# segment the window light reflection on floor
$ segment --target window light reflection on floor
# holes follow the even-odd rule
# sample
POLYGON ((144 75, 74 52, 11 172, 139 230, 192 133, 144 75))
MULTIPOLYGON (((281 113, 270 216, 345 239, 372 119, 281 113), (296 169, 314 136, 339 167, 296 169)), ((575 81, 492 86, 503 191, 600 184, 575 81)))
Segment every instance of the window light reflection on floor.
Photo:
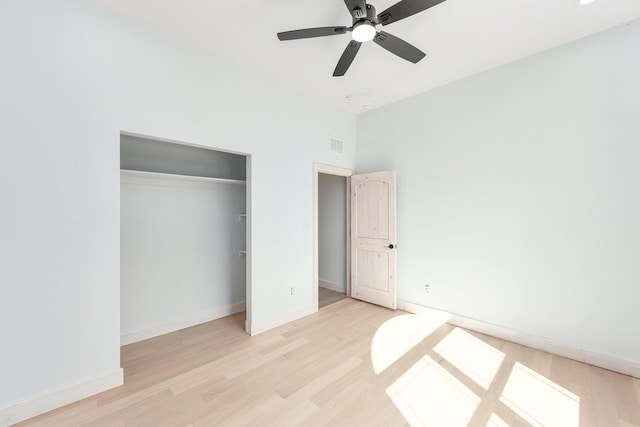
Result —
POLYGON ((372 365, 375 373, 379 374, 394 363, 432 333, 443 325, 450 317, 449 313, 440 312, 435 310, 415 315, 401 315, 388 320, 377 330, 372 341, 371 350, 372 365))
POLYGON ((494 413, 492 413, 486 426, 487 427, 510 427, 508 423, 507 423, 494 413))
POLYGON ((505 354, 467 332, 461 329, 457 328, 452 331, 434 347, 434 350, 470 378, 486 390, 491 384, 505 357, 505 354))
POLYGON ((387 388, 386 392, 407 421, 412 427, 427 426, 466 427, 476 411, 480 401, 479 397, 472 392, 462 383, 430 357, 425 355, 390 386, 387 388))
POLYGON ((550 427, 556 426, 561 427, 579 427, 579 416, 580 400, 578 396, 543 376, 521 364, 516 362, 499 400, 506 405, 532 425, 550 427))

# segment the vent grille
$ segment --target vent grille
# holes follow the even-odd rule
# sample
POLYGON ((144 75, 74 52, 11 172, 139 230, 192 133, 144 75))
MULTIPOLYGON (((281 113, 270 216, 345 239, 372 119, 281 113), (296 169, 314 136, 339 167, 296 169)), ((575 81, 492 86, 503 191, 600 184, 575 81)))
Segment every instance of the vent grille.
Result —
POLYGON ((344 144, 344 142, 338 138, 330 137, 329 144, 329 151, 334 153, 343 154, 344 144))

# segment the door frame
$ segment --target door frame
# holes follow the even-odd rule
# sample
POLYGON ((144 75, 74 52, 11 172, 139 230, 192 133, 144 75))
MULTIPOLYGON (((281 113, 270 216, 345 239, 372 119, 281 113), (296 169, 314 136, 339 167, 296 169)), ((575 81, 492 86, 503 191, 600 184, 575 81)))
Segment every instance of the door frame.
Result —
POLYGON ((318 261, 319 243, 318 220, 319 222, 318 208, 319 200, 318 193, 319 173, 323 174, 344 177, 346 178, 346 220, 347 228, 345 237, 347 258, 346 263, 347 268, 346 281, 346 295, 350 297, 351 283, 350 237, 350 232, 351 228, 350 223, 350 216, 351 212, 350 205, 350 177, 356 173, 355 170, 346 168, 332 166, 318 163, 314 163, 313 166, 313 302, 314 312, 319 311, 319 288, 318 284, 319 280, 319 263, 318 261))

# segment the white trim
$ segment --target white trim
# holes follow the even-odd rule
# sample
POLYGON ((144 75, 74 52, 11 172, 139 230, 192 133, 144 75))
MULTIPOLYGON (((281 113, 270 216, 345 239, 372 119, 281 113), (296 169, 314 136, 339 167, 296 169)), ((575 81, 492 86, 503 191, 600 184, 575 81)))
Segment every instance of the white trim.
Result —
POLYGON ((312 306, 309 306, 303 309, 288 312, 284 314, 273 317, 265 321, 247 323, 247 328, 250 335, 256 335, 301 318, 316 313, 318 310, 312 306))
MULTIPOLYGON (((640 378, 640 362, 631 361, 604 354, 591 351, 543 337, 470 318, 459 315, 447 313, 449 317, 447 323, 477 332, 557 355, 634 377, 640 378)), ((411 313, 417 314, 427 312, 440 312, 442 311, 401 300, 398 300, 398 309, 411 313)))
POLYGON ((350 177, 355 174, 355 170, 316 163, 314 163, 313 168, 313 300, 314 312, 318 312, 319 306, 318 290, 319 282, 318 245, 319 244, 318 221, 318 189, 319 173, 337 176, 341 176, 346 178, 346 195, 347 199, 346 208, 346 218, 347 230, 346 234, 347 270, 346 296, 350 295, 351 266, 350 257, 350 215, 350 177))
POLYGON ((342 293, 346 293, 346 285, 333 282, 325 280, 319 279, 318 282, 318 287, 331 290, 342 293))
POLYGON ((246 156, 246 186, 245 195, 246 199, 245 222, 245 241, 246 245, 244 249, 246 261, 246 283, 245 302, 246 308, 245 331, 250 335, 248 325, 251 324, 253 306, 252 305, 252 233, 252 195, 253 191, 252 178, 253 174, 252 169, 252 155, 248 154, 246 156))
POLYGON ((102 392, 119 386, 123 384, 123 369, 119 368, 111 372, 53 391, 42 394, 35 397, 7 407, 0 409, 0 425, 5 426, 11 425, 28 419, 102 392))
POLYGON ((126 345, 169 333, 207 322, 241 312, 246 310, 246 302, 239 302, 234 304, 199 313, 185 318, 143 328, 121 334, 121 346, 126 345))

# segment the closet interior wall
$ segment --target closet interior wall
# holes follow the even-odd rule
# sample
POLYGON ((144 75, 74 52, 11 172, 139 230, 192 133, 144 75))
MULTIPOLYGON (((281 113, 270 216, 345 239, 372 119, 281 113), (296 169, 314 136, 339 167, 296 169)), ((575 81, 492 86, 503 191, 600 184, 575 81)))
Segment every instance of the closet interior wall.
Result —
POLYGON ((318 173, 318 180, 318 283, 319 287, 332 290, 343 294, 347 292, 347 192, 347 177, 318 173))
POLYGON ((126 344, 246 310, 246 156, 125 135, 121 135, 121 343, 126 344))

